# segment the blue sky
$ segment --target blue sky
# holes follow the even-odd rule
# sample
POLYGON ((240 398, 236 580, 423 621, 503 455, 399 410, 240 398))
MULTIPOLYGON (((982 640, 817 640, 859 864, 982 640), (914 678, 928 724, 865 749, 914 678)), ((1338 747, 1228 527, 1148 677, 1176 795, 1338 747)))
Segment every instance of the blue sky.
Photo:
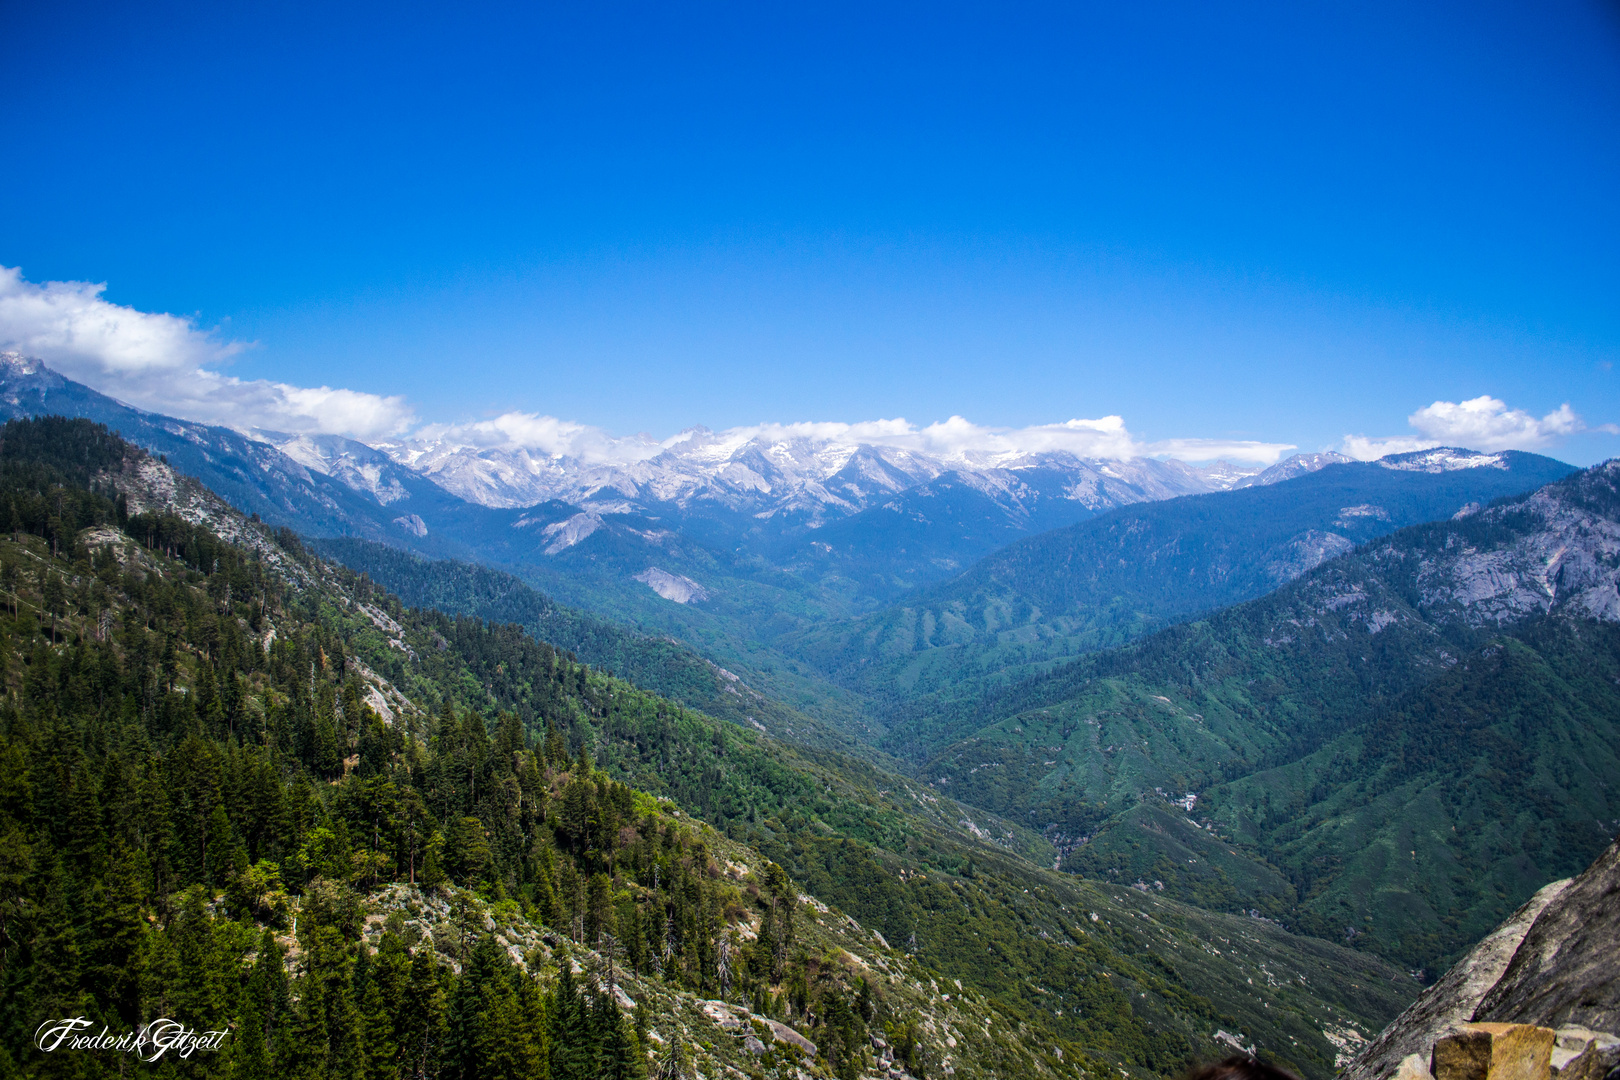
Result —
MULTIPOLYGON (((395 395, 418 421, 477 421, 516 409, 661 438, 687 426, 892 417, 1014 427, 1117 413, 1141 439, 1250 439, 1325 449, 1349 435, 1408 436, 1417 409, 1489 395, 1528 415, 1527 441, 1582 464, 1620 452, 1620 439, 1595 429, 1620 413, 1620 6, 1556 0, 1542 4, 1010 5, 599 5, 487 7, 473 14, 432 6, 43 5, 0 4, 0 61, 8 75, 0 190, 0 262, 27 283, 105 282, 103 302, 190 320, 184 362, 244 380, 395 395), (1582 421, 1535 426, 1567 402, 1582 421)), ((115 362, 62 354, 61 367, 142 403, 192 401, 175 381, 131 381, 115 362)))

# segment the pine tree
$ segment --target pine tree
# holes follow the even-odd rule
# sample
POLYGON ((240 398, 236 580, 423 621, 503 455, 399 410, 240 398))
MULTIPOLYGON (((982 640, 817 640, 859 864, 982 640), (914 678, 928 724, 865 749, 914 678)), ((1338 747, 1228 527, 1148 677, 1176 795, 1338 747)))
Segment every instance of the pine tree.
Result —
POLYGON ((442 886, 448 879, 444 864, 444 853, 445 841, 442 833, 435 830, 428 839, 421 869, 418 878, 419 883, 424 889, 435 890, 442 886))
POLYGON ((667 1047, 659 1062, 655 1080, 692 1080, 693 1069, 689 1052, 687 1048, 684 1030, 672 1028, 667 1047))
POLYGON ((35 924, 37 929, 32 948, 30 1007, 32 1013, 42 1017, 67 1017, 81 1015, 90 1011, 81 986, 81 956, 78 932, 67 901, 66 885, 58 858, 51 862, 51 873, 42 890, 47 898, 45 906, 35 924))
POLYGON ((266 1041, 264 1019, 258 1003, 250 997, 243 1004, 235 1036, 227 1048, 227 1074, 228 1080, 271 1080, 274 1074, 266 1041))
POLYGON ((628 1029, 617 1003, 612 995, 604 993, 596 996, 591 1027, 594 1032, 596 1075, 607 1080, 635 1080, 645 1077, 645 1070, 636 1040, 628 1029))
POLYGON ((244 994, 244 1000, 251 1005, 262 1028, 262 1036, 269 1060, 276 1061, 286 1039, 286 1029, 291 1015, 291 992, 285 965, 285 953, 273 932, 267 928, 262 932, 258 949, 244 994))
POLYGON ((528 1080, 540 1069, 538 1051, 530 1032, 524 1022, 524 1015, 517 991, 509 977, 498 976, 482 991, 483 1005, 478 1017, 477 1057, 479 1065, 478 1076, 490 1080, 528 1080))
POLYGON ((305 983, 310 994, 318 997, 319 1014, 310 1018, 318 1031, 322 1050, 321 1059, 328 1074, 335 1076, 356 1077, 365 1075, 364 1033, 353 992, 353 959, 339 930, 332 926, 319 926, 309 935, 305 983))
POLYGON ((554 991, 550 1010, 551 1080, 591 1080, 595 1063, 587 1006, 575 983, 572 958, 565 949, 558 952, 560 972, 554 991))
POLYGON ((446 1001, 431 950, 424 948, 414 952, 411 958, 409 980, 395 1016, 395 1025, 402 1061, 401 1076, 418 1079, 437 1074, 447 1033, 446 1001))
POLYGON ((551 1074, 552 1046, 551 1027, 547 1017, 548 1003, 537 978, 530 977, 517 979, 520 1015, 519 1020, 529 1037, 533 1056, 531 1075, 539 1080, 548 1080, 551 1074))
POLYGON ((361 997, 359 1016, 366 1054, 367 1080, 393 1080, 399 1073, 397 1058, 398 1054, 393 1019, 387 1007, 386 992, 377 979, 368 979, 361 997))
POLYGON ((136 961, 145 922, 141 912, 142 889, 139 862, 135 854, 120 843, 107 879, 93 895, 90 925, 91 932, 86 965, 89 985, 98 987, 98 998, 106 1009, 126 1025, 134 1026, 139 1020, 139 981, 136 961))
POLYGON ((612 884, 611 878, 605 873, 592 874, 587 884, 586 906, 584 920, 585 941, 590 942, 596 941, 600 935, 610 929, 607 925, 612 884))
POLYGON ((449 1036, 446 1047, 445 1064, 452 1080, 476 1080, 485 1070, 486 1060, 482 1054, 494 1045, 494 1035, 490 1026, 515 1016, 515 1002, 498 1008, 494 1003, 504 988, 510 994, 510 961, 505 951, 497 945, 492 934, 485 933, 478 939, 450 996, 449 1009, 449 1036))
POLYGON ((648 963, 648 953, 641 909, 639 905, 632 903, 625 908, 623 914, 619 920, 626 961, 633 973, 639 976, 645 973, 648 963))

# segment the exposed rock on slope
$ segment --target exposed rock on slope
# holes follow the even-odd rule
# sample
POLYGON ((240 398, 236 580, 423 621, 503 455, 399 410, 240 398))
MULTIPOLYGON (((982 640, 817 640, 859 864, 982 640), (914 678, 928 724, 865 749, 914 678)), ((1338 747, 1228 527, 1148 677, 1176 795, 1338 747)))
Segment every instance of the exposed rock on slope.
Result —
POLYGON ((1426 1058, 1433 1043, 1455 1026, 1470 1020, 1486 993, 1499 981, 1530 928, 1542 911, 1572 883, 1570 878, 1544 886, 1512 916, 1465 955, 1354 1059, 1342 1075, 1342 1080, 1381 1080, 1394 1075, 1402 1060, 1413 1053, 1426 1058))
POLYGON ((1620 1033, 1620 845, 1617 841, 1535 920, 1503 975, 1480 1003, 1474 1018, 1483 1021, 1535 1023, 1553 1026, 1577 1025, 1598 1030, 1620 1033))
MULTIPOLYGON (((1530 1025, 1558 1029, 1558 1042, 1550 1057, 1555 1070, 1559 1065, 1594 1065, 1600 1054, 1620 1057, 1620 839, 1611 844, 1587 870, 1573 881, 1557 881, 1543 888, 1511 917, 1474 948, 1406 1010, 1344 1069, 1342 1080, 1384 1080, 1417 1069, 1413 1057, 1429 1062, 1431 1049, 1450 1033, 1470 1023, 1530 1025), (1579 1056, 1591 1046, 1589 1060, 1579 1056)), ((1616 1065, 1602 1056, 1601 1076, 1616 1065)))

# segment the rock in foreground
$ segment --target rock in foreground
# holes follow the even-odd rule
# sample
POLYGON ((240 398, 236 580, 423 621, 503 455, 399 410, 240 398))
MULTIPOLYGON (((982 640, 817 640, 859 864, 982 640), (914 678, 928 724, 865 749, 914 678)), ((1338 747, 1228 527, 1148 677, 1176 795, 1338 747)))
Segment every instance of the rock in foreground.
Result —
POLYGON ((1620 844, 1617 840, 1579 878, 1553 883, 1545 887, 1450 969, 1345 1068, 1343 1080, 1503 1080, 1605 1080, 1620 1064, 1620 937, 1620 844))

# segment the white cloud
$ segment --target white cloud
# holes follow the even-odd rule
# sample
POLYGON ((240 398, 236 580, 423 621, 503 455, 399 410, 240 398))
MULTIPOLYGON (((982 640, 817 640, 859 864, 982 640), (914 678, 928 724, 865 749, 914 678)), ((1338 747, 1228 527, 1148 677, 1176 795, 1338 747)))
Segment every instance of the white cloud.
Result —
POLYGON ((617 438, 599 429, 547 416, 515 412, 474 424, 429 426, 417 434, 423 443, 516 448, 598 464, 623 464, 647 459, 669 449, 723 458, 749 442, 887 446, 949 460, 990 464, 1034 453, 1067 452, 1085 458, 1169 457, 1197 461, 1219 458, 1265 465, 1276 463, 1293 445, 1239 440, 1175 439, 1144 443, 1129 432, 1121 416, 1111 416, 1020 428, 987 427, 957 416, 920 427, 900 418, 851 423, 835 422, 775 423, 737 427, 716 433, 694 428, 658 443, 646 437, 617 438))
MULTIPOLYGON (((1118 416, 1070 420, 1063 423, 1015 429, 986 427, 954 415, 921 428, 901 418, 852 423, 826 422, 775 423, 733 428, 709 438, 720 446, 732 446, 755 440, 770 443, 802 441, 846 445, 862 444, 887 446, 949 460, 974 460, 1048 451, 1066 451, 1088 457, 1141 457, 1141 449, 1118 416)), ((664 444, 670 447, 690 438, 685 432, 664 444)))
POLYGON ((1209 461, 1219 459, 1268 466, 1276 463, 1288 452, 1297 449, 1297 445, 1245 440, 1225 440, 1184 438, 1161 440, 1147 444, 1147 456, 1171 458, 1186 461, 1209 461))
POLYGON ((169 314, 144 312, 109 302, 103 296, 106 285, 86 282, 28 282, 18 268, 0 267, 0 347, 41 359, 64 375, 139 408, 242 430, 263 429, 303 433, 345 434, 364 439, 397 434, 410 426, 414 418, 404 399, 326 386, 311 388, 264 380, 243 380, 212 370, 247 347, 198 327, 193 320, 169 314))
POLYGON ((863 443, 895 447, 946 459, 989 464, 1035 453, 1066 452, 1085 458, 1165 457, 1196 461, 1220 458, 1261 465, 1274 464, 1293 445, 1239 440, 1171 439, 1146 443, 1131 433, 1118 415, 1017 428, 988 427, 957 416, 921 427, 899 418, 854 423, 808 422, 746 426, 715 433, 693 430, 660 442, 645 436, 618 437, 596 427, 538 414, 513 412, 472 424, 419 426, 405 398, 325 386, 312 388, 265 380, 242 380, 215 370, 248 347, 177 315, 144 312, 105 300, 105 284, 72 281, 31 283, 17 269, 0 266, 0 347, 43 360, 59 373, 142 409, 242 430, 345 435, 364 441, 516 448, 593 463, 621 464, 642 460, 691 441, 716 454, 754 439, 844 445, 863 443))
POLYGON ((1341 444, 1340 451, 1350 457, 1362 461, 1372 461, 1385 456, 1432 448, 1443 444, 1434 440, 1406 437, 1373 438, 1362 435, 1346 435, 1341 444))
MULTIPOLYGON (((1544 449, 1569 435, 1589 429, 1567 403, 1539 418, 1522 410, 1509 408, 1504 401, 1484 395, 1460 402, 1437 401, 1411 414, 1407 421, 1418 433, 1413 436, 1371 437, 1347 434, 1342 445, 1343 453, 1361 460, 1372 460, 1389 454, 1404 453, 1444 445, 1490 452, 1509 449, 1530 450, 1544 449)), ((1596 430, 1607 430, 1607 425, 1596 430)))
POLYGON ((601 428, 532 413, 509 412, 490 420, 463 424, 428 424, 410 436, 413 443, 471 446, 480 449, 516 448, 593 463, 624 463, 648 458, 660 452, 663 446, 646 437, 617 438, 601 428))

